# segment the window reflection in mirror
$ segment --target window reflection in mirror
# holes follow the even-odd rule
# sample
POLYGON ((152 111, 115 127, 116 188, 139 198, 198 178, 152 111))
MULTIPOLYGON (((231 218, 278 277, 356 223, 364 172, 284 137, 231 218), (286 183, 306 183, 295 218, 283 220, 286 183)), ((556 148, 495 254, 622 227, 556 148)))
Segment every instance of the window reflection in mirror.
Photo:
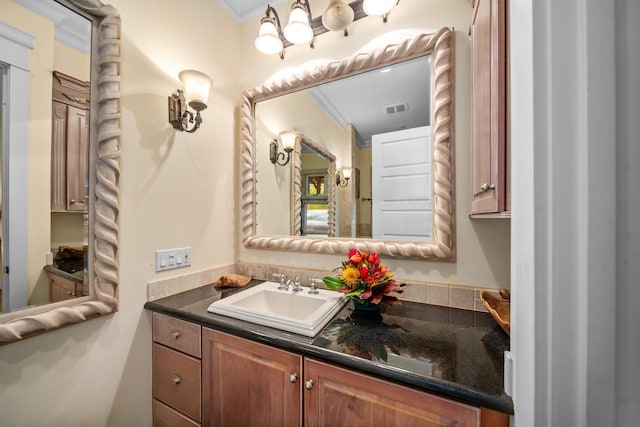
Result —
MULTIPOLYGON (((11 158, 9 168, 2 168, 2 222, 4 231, 27 230, 21 241, 14 235, 11 240, 2 239, 2 302, 2 312, 10 312, 88 295, 87 264, 88 222, 88 179, 91 52, 91 21, 74 11, 54 1, 40 2, 16 0, 3 14, 2 21, 37 40, 29 54, 28 105, 29 129, 26 155, 21 162, 11 158), (28 195, 25 205, 10 202, 20 193, 28 195)), ((7 140, 2 137, 2 153, 12 153, 11 145, 19 142, 15 139, 7 140)))
MULTIPOLYGON (((373 238, 387 240, 431 241, 431 192, 430 97, 430 54, 296 92, 257 102, 255 106, 256 138, 256 201, 257 235, 297 235, 289 221, 295 221, 295 216, 281 214, 296 211, 295 200, 290 196, 292 175, 291 168, 273 165, 268 162, 268 143, 282 130, 295 128, 335 155, 337 168, 351 168, 357 172, 358 179, 351 179, 347 185, 336 189, 335 237, 373 238)), ((322 227, 317 224, 326 216, 320 203, 313 204, 303 190, 301 235, 327 236, 322 227)), ((326 183, 335 187, 335 176, 329 176, 326 183)))

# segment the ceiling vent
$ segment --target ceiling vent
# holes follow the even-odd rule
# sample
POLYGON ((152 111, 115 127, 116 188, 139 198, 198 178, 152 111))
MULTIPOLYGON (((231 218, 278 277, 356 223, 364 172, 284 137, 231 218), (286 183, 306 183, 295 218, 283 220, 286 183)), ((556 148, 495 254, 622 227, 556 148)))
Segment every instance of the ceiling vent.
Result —
POLYGON ((406 103, 402 103, 398 104, 391 105, 384 107, 387 114, 395 114, 404 112, 408 110, 408 104, 406 103))

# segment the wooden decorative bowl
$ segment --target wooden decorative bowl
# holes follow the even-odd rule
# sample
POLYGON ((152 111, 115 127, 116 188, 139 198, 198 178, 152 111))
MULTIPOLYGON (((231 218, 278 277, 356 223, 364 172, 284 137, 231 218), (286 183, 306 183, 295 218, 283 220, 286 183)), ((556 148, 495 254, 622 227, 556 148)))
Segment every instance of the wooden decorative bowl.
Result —
POLYGON ((490 314, 508 335, 510 335, 510 292, 506 289, 501 289, 499 293, 495 293, 485 290, 481 292, 481 299, 490 314))

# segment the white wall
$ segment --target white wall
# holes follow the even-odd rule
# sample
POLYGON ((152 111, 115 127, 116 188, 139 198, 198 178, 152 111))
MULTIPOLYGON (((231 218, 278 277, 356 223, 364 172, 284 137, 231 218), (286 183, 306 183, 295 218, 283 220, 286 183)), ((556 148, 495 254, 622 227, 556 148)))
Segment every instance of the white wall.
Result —
POLYGON ((8 426, 151 426, 151 350, 150 315, 144 309, 147 282, 232 263, 234 259, 233 242, 236 237, 234 213, 236 163, 234 109, 239 100, 240 89, 236 83, 239 60, 238 38, 239 26, 216 1, 183 0, 179 5, 174 0, 109 0, 122 14, 122 111, 120 219, 120 310, 115 314, 0 347, 0 424, 8 426), (208 110, 203 111, 203 128, 194 134, 175 133, 167 121, 167 96, 180 86, 176 73, 185 68, 201 69, 214 79, 208 110), (193 247, 192 268, 156 274, 154 270, 154 250, 183 246, 193 247))
MULTIPOLYGON (((387 262, 400 279, 490 287, 509 287, 510 220, 469 220, 471 192, 470 187, 470 47, 468 32, 471 21, 472 9, 469 0, 421 0, 417 1, 403 1, 392 11, 386 24, 382 24, 381 18, 368 17, 353 23, 349 37, 336 33, 327 33, 316 38, 315 49, 311 49, 306 46, 293 46, 286 49, 284 62, 276 56, 266 56, 256 51, 253 45, 259 25, 260 15, 242 24, 241 48, 242 52, 241 85, 247 89, 259 85, 278 73, 282 73, 307 63, 322 60, 337 60, 348 57, 361 50, 367 51, 424 32, 428 33, 444 26, 455 27, 455 97, 454 102, 455 144, 455 164, 457 261, 452 263, 392 259, 387 262)), ((344 256, 338 256, 244 249, 239 233, 237 253, 239 261, 290 266, 306 266, 313 269, 331 270, 339 265, 344 256)), ((311 1, 311 8, 319 13, 327 6, 321 1, 311 1)), ((280 16, 284 16, 289 5, 285 2, 277 8, 280 16)), ((239 210, 237 214, 238 222, 241 217, 239 210)))
POLYGON ((568 3, 545 0, 512 2, 512 107, 513 175, 512 287, 513 303, 512 347, 515 364, 515 425, 520 426, 636 426, 640 417, 640 337, 638 330, 640 291, 636 281, 640 274, 640 193, 640 147, 638 143, 640 107, 640 59, 636 43, 640 36, 636 23, 640 17, 640 4, 635 0, 622 0, 614 3, 595 0, 580 0, 568 3))

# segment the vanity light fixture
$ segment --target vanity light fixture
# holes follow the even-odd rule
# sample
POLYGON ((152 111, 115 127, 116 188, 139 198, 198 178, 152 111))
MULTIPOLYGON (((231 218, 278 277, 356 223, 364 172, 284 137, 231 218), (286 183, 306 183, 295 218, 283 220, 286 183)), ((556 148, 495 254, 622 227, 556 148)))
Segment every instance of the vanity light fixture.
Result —
POLYGON ((309 47, 314 48, 314 37, 329 31, 341 31, 348 37, 348 28, 352 23, 369 15, 382 16, 383 22, 387 22, 388 13, 401 0, 357 0, 347 4, 347 0, 329 0, 329 4, 322 16, 313 19, 308 0, 295 0, 291 5, 288 24, 283 28, 276 10, 272 6, 268 5, 264 16, 261 20, 259 33, 254 43, 257 50, 268 55, 279 54, 280 58, 284 60, 284 49, 294 44, 302 44, 309 43, 309 47))
POLYGON ((207 102, 210 89, 213 83, 210 77, 203 73, 195 70, 184 70, 179 73, 179 79, 183 82, 184 90, 178 89, 176 93, 168 96, 168 107, 169 121, 175 129, 193 134, 200 127, 202 120, 200 112, 207 108, 207 102), (190 111, 187 107, 191 107, 195 112, 190 111))
POLYGON ((345 187, 348 185, 348 181, 350 180, 352 172, 352 169, 348 168, 344 168, 340 171, 336 172, 336 185, 340 187, 345 187))
POLYGON ((288 131, 286 132, 282 132, 279 134, 279 138, 274 138, 270 144, 270 159, 272 164, 277 164, 281 166, 285 166, 289 163, 291 154, 295 146, 295 144, 298 138, 298 134, 292 131, 288 131), (284 152, 278 152, 278 139, 281 141, 283 148, 284 152))

